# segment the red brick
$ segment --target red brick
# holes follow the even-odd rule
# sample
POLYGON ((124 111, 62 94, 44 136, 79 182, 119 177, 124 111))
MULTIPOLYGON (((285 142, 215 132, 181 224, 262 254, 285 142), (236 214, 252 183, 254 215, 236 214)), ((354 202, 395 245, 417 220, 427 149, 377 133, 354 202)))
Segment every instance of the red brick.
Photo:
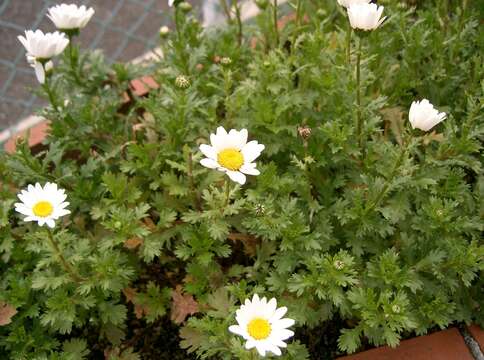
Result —
POLYGON ((153 89, 157 89, 159 86, 151 76, 144 76, 143 78, 137 79, 132 80, 130 84, 132 88, 134 93, 138 96, 143 96, 147 94, 153 89))
POLYGON ((339 359, 344 360, 474 360, 458 330, 454 328, 431 334, 403 341, 397 348, 391 348, 386 346, 359 353, 354 355, 346 356, 339 359))
POLYGON ((15 151, 16 147, 16 143, 19 138, 24 138, 29 132, 29 136, 28 143, 31 148, 42 143, 46 136, 48 132, 49 126, 48 121, 42 121, 29 129, 21 132, 13 136, 5 143, 4 148, 6 152, 11 153, 15 151))
POLYGON ((483 351, 484 353, 484 331, 482 328, 477 325, 472 325, 467 327, 472 336, 479 344, 481 351, 483 351))

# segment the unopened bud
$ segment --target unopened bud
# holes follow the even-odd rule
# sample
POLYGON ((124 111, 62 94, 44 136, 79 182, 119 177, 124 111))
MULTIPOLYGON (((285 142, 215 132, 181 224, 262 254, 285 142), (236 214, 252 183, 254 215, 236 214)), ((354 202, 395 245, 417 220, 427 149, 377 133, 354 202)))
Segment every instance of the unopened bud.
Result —
POLYGON ((190 12, 192 9, 192 5, 190 3, 186 2, 182 2, 178 5, 179 7, 179 9, 186 13, 190 12))
POLYGON ((254 209, 257 216, 263 215, 265 213, 265 209, 266 210, 264 205, 259 203, 260 204, 256 204, 254 209))
POLYGON ((188 78, 187 77, 183 75, 179 75, 175 80, 175 85, 180 88, 185 89, 189 87, 190 86, 190 82, 188 78))
POLYGON ((343 269, 345 265, 343 261, 339 260, 335 260, 333 264, 334 266, 337 270, 341 270, 343 269))
POLYGON ((298 127, 298 132, 301 137, 305 140, 306 140, 310 137, 312 130, 310 127, 306 126, 302 126, 298 127))
POLYGON ((220 59, 220 63, 223 65, 229 65, 233 62, 232 61, 230 57, 223 57, 220 59))
POLYGON ((163 26, 159 29, 159 33, 160 37, 164 38, 165 37, 170 33, 170 30, 168 26, 163 26))

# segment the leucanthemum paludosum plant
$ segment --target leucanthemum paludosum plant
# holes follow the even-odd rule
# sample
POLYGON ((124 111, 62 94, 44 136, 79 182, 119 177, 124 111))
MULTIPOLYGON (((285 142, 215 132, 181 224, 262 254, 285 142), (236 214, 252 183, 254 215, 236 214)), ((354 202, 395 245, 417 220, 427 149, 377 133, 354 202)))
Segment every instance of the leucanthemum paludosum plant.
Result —
POLYGON ((284 341, 290 338, 294 335, 294 331, 287 329, 295 324, 295 320, 288 318, 283 318, 287 311, 287 307, 277 307, 277 301, 274 297, 268 301, 264 296, 261 300, 257 294, 254 294, 252 300, 246 299, 244 304, 236 311, 236 317, 237 325, 231 325, 228 330, 233 333, 241 336, 246 340, 245 347, 248 351, 254 347, 263 358, 269 352, 279 356, 282 354, 281 349, 288 346, 284 341))
POLYGON ((0 326, 0 353, 9 358, 134 358, 206 358, 252 360, 261 357, 258 347, 273 328, 265 314, 241 325, 236 311, 254 292, 276 298, 287 306, 294 336, 260 347, 267 357, 295 360, 330 358, 384 344, 396 347, 401 339, 460 321, 482 323, 482 221, 478 210, 482 192, 482 110, 479 55, 483 52, 474 2, 466 10, 453 1, 446 10, 440 1, 419 1, 415 9, 389 0, 378 1, 392 21, 374 29, 384 15, 379 13, 355 32, 341 6, 370 2, 365 0, 335 0, 331 2, 297 2, 295 19, 276 31, 277 7, 260 0, 261 15, 249 26, 237 22, 228 6, 231 27, 204 32, 180 1, 170 11, 176 12, 173 31, 161 30, 163 57, 159 64, 144 68, 106 63, 101 55, 68 48, 44 77, 58 106, 43 110, 53 129, 36 155, 22 142, 14 155, 0 154, 0 273, 0 310, 5 302, 18 311, 9 324, 0 326), (8 189, 48 179, 65 185, 76 210, 70 221, 55 220, 56 231, 22 222, 13 209, 16 195, 8 189), (202 161, 214 170, 210 171, 199 165, 200 145, 219 124, 225 128, 223 139, 229 138, 230 128, 249 129, 249 137, 265 144, 263 163, 254 158, 250 171, 260 174, 242 187, 230 188, 232 178, 219 179, 230 167, 242 171, 240 147, 217 152, 211 142, 202 161), (146 97, 131 96, 129 102, 120 97, 129 87, 129 81, 145 71, 161 86, 146 97), (409 107, 413 100, 430 98, 440 111, 423 103, 409 107), (160 343, 177 345, 163 353, 160 343), (441 109, 449 114, 442 125, 441 109), (223 185, 228 195, 223 203, 223 185))
POLYGON ((40 227, 46 225, 51 228, 55 228, 55 221, 64 216, 70 214, 70 210, 66 209, 70 202, 65 201, 67 197, 64 189, 58 188, 57 184, 48 182, 42 187, 38 182, 34 185, 28 185, 27 189, 22 191, 17 195, 21 202, 15 204, 15 210, 24 216, 23 221, 28 222, 37 222, 40 227))
POLYGON ((259 143, 255 140, 247 142, 248 138, 248 133, 247 129, 238 130, 232 129, 228 132, 222 127, 218 127, 216 133, 210 135, 210 139, 211 145, 204 144, 200 145, 200 151, 207 157, 200 161, 201 165, 213 169, 226 173, 231 180, 242 185, 246 183, 246 175, 252 175, 256 176, 261 173, 257 170, 255 161, 264 149, 264 145, 259 143))

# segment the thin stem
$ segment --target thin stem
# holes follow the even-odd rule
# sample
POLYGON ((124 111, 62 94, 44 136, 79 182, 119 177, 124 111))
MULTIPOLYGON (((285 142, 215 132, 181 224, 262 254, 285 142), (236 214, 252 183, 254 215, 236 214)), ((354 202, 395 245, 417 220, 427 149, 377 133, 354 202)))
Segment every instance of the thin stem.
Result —
POLYGON ((231 15, 230 10, 226 1, 227 0, 220 0, 220 3, 225 14, 227 19, 227 22, 230 24, 232 24, 232 19, 231 15))
POLYGON ((300 20, 301 12, 302 2, 301 0, 297 0, 296 11, 296 18, 295 20, 297 29, 300 25, 300 20))
POLYGON ((277 46, 278 48, 280 39, 279 38, 278 19, 278 0, 274 0, 273 7, 273 17, 275 36, 275 40, 276 48, 277 46))
POLYGON ((201 210, 200 201, 197 190, 196 190, 194 182, 193 173, 193 155, 191 151, 190 151, 188 155, 188 171, 189 185, 192 193, 195 206, 196 209, 200 211, 201 210))
POLYGON ((291 46, 291 53, 295 53, 296 49, 296 44, 298 32, 300 25, 300 18, 301 14, 302 0, 297 0, 296 7, 296 13, 295 24, 296 26, 292 37, 291 46))
POLYGON ((237 32, 238 38, 238 45, 241 46, 243 38, 243 30, 241 17, 240 6, 238 2, 238 0, 235 0, 234 4, 235 8, 235 13, 237 22, 238 30, 238 34, 237 32))
POLYGON ((230 199, 230 180, 225 179, 225 199, 224 208, 227 207, 228 204, 230 199))
MULTIPOLYGON (((47 95, 49 99, 49 101, 56 112, 59 112, 58 106, 56 101, 55 96, 50 86, 50 81, 46 74, 44 84, 42 84, 42 86, 47 95)), ((46 73, 45 66, 44 64, 42 65, 44 68, 44 73, 46 73)))
POLYGON ((346 40, 346 56, 347 64, 350 64, 351 62, 351 44, 352 32, 352 28, 350 24, 348 23, 347 35, 346 40))
POLYGON ((356 90, 357 112, 357 135, 359 146, 362 151, 362 157, 364 158, 365 149, 363 147, 363 141, 362 130, 363 124, 361 106, 361 76, 360 72, 361 54, 362 40, 360 37, 359 44, 357 53, 356 70, 356 80, 357 86, 356 90))
POLYGON ((48 238, 52 248, 54 251, 58 259, 64 268, 69 274, 73 281, 78 283, 82 281, 83 280, 80 276, 76 274, 74 270, 64 257, 50 229, 47 228, 47 230, 48 238))
POLYGON ((69 41, 68 48, 70 61, 70 65, 72 73, 77 84, 81 84, 80 78, 77 69, 77 60, 74 54, 73 39, 73 35, 68 35, 69 41))
POLYGON ((180 27, 181 27, 179 20, 179 11, 178 6, 175 6, 174 14, 175 20, 175 26, 179 43, 181 44, 182 39, 182 35, 180 27))

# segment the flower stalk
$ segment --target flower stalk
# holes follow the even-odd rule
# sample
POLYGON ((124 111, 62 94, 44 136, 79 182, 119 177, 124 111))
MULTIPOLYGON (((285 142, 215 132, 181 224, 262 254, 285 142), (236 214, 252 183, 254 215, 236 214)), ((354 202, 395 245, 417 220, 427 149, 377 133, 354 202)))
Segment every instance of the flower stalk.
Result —
POLYGON ((237 33, 238 45, 240 46, 242 45, 243 35, 243 29, 241 16, 240 5, 238 1, 239 0, 235 0, 234 6, 235 10, 235 14, 237 23, 237 33))
POLYGON ((363 141, 362 130, 363 124, 361 104, 361 58, 362 40, 360 36, 359 43, 357 52, 356 69, 356 91, 357 113, 357 134, 358 142, 359 146, 362 151, 362 157, 365 158, 365 151, 363 141))
POLYGON ((274 0, 273 7, 273 17, 275 36, 275 47, 277 48, 279 45, 280 38, 279 34, 278 23, 278 0, 274 0))
POLYGON ((350 24, 348 24, 348 26, 346 36, 346 56, 347 64, 350 64, 351 62, 351 44, 352 32, 352 28, 350 24))
POLYGON ((70 276, 73 281, 78 283, 84 280, 77 274, 76 273, 72 267, 66 260, 55 239, 54 238, 52 231, 48 228, 47 229, 47 233, 49 241, 50 244, 59 261, 63 267, 64 269, 70 276))
POLYGON ((80 77, 78 71, 77 63, 77 59, 74 53, 73 38, 74 35, 70 32, 67 33, 69 41, 68 48, 70 63, 71 70, 75 81, 79 86, 81 83, 80 77))
POLYGON ((225 209, 228 205, 230 198, 230 180, 229 182, 226 178, 225 181, 225 202, 223 208, 225 209))
POLYGON ((230 10, 226 1, 227 0, 220 0, 220 3, 223 10, 227 19, 227 22, 230 24, 232 24, 233 21, 231 15, 230 10))
MULTIPOLYGON (((50 85, 50 80, 48 76, 46 76, 45 81, 42 85, 43 88, 48 97, 49 101, 56 112, 59 112, 59 110, 55 95, 50 85)), ((46 72, 45 64, 43 62, 42 65, 44 68, 44 72, 46 72)))

